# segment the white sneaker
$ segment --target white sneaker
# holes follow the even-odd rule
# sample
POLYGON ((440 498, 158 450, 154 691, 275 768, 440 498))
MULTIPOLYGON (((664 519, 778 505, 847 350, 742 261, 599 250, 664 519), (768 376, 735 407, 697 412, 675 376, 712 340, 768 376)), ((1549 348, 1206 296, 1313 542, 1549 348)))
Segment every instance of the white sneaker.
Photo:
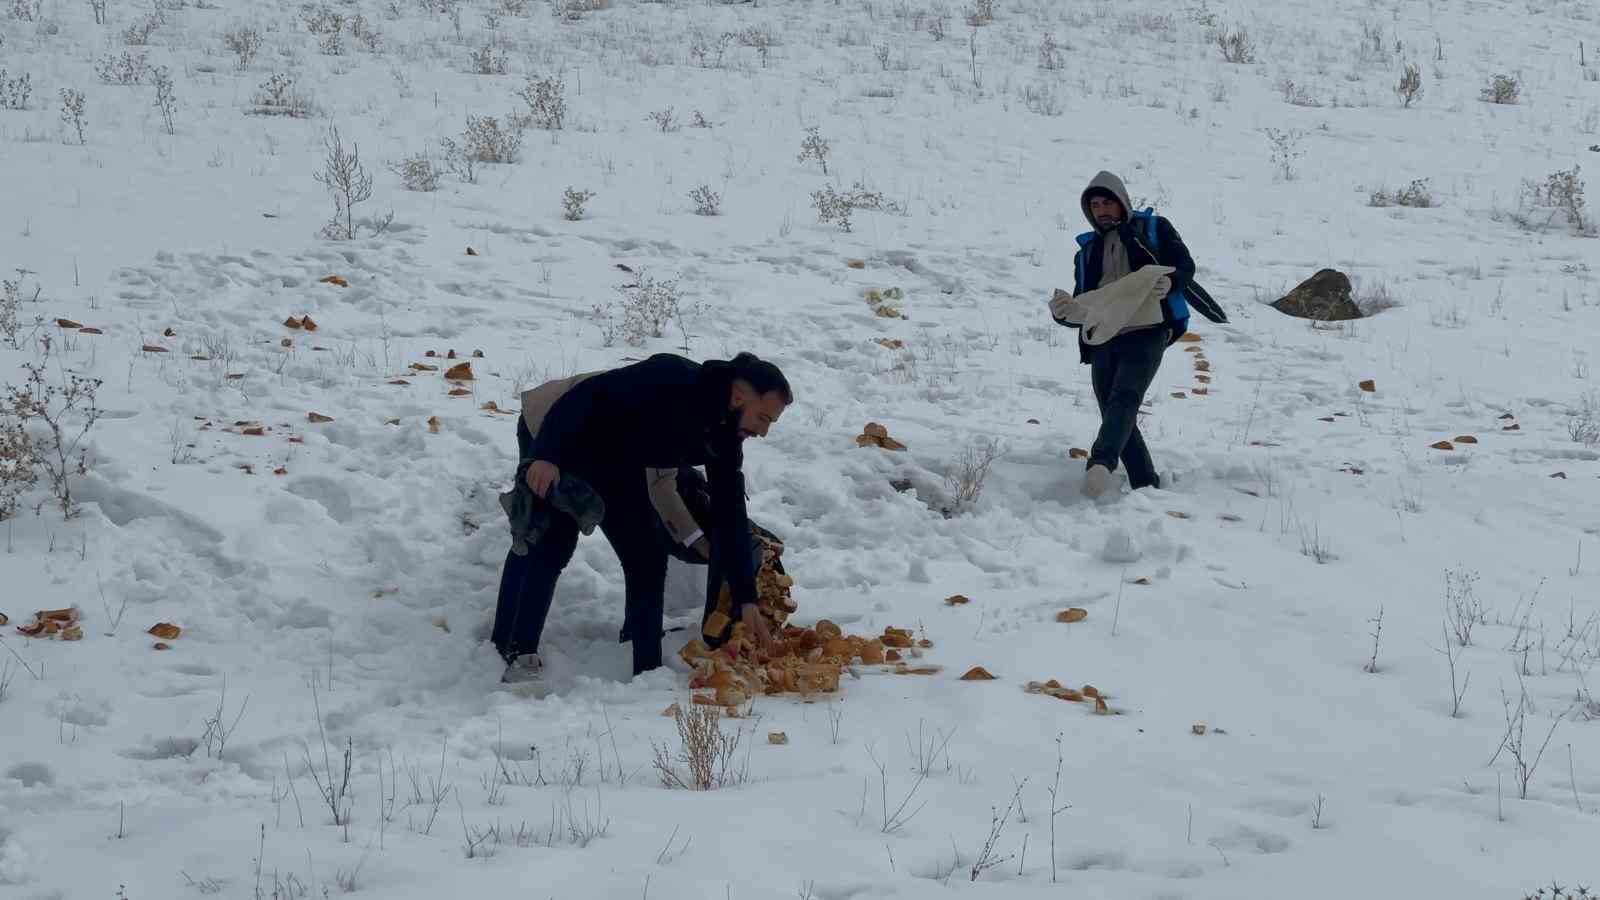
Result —
POLYGON ((1113 474, 1107 467, 1100 465, 1093 465, 1088 468, 1082 488, 1084 495, 1092 499, 1097 499, 1107 492, 1113 485, 1113 474))
POLYGON ((507 684, 537 685, 543 681, 543 667, 541 659, 537 653, 524 653, 514 657, 510 660, 500 682, 507 684))

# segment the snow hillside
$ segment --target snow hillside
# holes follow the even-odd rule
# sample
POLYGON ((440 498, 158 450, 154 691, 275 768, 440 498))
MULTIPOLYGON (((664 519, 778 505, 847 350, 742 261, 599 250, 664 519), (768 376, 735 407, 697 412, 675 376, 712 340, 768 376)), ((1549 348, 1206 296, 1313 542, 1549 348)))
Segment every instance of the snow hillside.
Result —
MULTIPOLYGON (((1600 401, 1591 349, 1600 330, 1600 255, 1580 186, 1600 141, 1600 19, 1584 2, 984 3, 409 0, 342 3, 15 0, 0 7, 0 384, 36 387, 73 453, 56 454, 42 418, 28 423, 45 460, 5 528, 0 580, 0 898, 322 897, 917 898, 944 896, 1201 898, 1524 897, 1542 884, 1592 879, 1600 819, 1600 709, 1588 678, 1600 654, 1600 401), (855 634, 908 626, 932 640, 930 677, 861 670, 836 697, 757 699, 751 718, 724 721, 744 782, 701 794, 662 788, 651 759, 678 738, 662 709, 689 696, 682 664, 630 681, 619 565, 602 539, 585 539, 561 583, 543 649, 555 693, 539 701, 503 689, 487 633, 508 536, 496 497, 513 471, 516 392, 543 380, 667 351, 722 358, 746 348, 780 363, 797 388, 797 405, 746 454, 752 518, 784 538, 802 622, 828 618, 855 634), (1233 321, 1169 350, 1142 423, 1168 488, 1086 502, 1079 459, 1099 420, 1072 334, 1047 317, 1050 289, 1069 286, 1080 188, 1102 168, 1173 220, 1233 321), (1333 327, 1287 317, 1266 305, 1324 266, 1347 271, 1374 317, 1333 327), (331 147, 358 150, 372 196, 346 210, 320 180, 331 147), (21 636, 36 609, 79 608, 81 641, 21 636), (1103 691, 1113 716, 1022 689, 1050 678, 1103 691), (93 426, 78 407, 59 416, 74 377, 98 379, 93 426), (996 453, 977 500, 959 504, 960 474, 996 453), (906 453, 855 446, 867 421, 884 423, 906 453), (857 201, 846 230, 818 216, 829 191, 857 201), (1396 95, 1410 63, 1421 95, 1396 95), (182 628, 157 651, 156 622, 182 628)), ((674 652, 698 624, 696 573, 675 569, 668 602, 674 652)))

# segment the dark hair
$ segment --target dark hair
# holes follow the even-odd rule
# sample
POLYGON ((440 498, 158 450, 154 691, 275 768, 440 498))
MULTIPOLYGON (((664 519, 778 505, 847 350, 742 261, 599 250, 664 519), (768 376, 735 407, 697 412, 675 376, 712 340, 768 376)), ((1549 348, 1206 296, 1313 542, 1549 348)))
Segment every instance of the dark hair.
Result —
POLYGON ((794 396, 789 382, 777 366, 760 358, 749 352, 741 352, 730 363, 735 378, 744 381, 752 387, 759 396, 774 392, 779 393, 786 406, 794 403, 794 396))
POLYGON ((1098 186, 1090 188, 1084 192, 1083 199, 1086 205, 1093 197, 1100 197, 1114 201, 1120 206, 1124 206, 1122 200, 1109 188, 1098 186))

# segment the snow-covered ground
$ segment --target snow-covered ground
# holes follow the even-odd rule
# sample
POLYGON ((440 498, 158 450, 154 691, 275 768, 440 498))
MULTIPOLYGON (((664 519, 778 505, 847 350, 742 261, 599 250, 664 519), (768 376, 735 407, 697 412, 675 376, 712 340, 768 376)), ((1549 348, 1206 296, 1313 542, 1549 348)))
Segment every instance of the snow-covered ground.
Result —
MULTIPOLYGON (((0 112, 0 268, 20 296, 18 341, 0 347, 4 382, 97 378, 99 410, 67 519, 42 482, 4 529, 0 723, 0 897, 316 897, 924 898, 932 896, 1517 898, 1548 882, 1592 879, 1600 821, 1600 711, 1584 679, 1600 656, 1600 449, 1580 431, 1600 415, 1590 353, 1600 329, 1599 245, 1552 210, 1529 209, 1524 184, 1600 159, 1600 22, 1587 2, 1173 4, 995 0, 992 21, 971 28, 960 5, 814 0, 736 4, 624 0, 562 20, 545 2, 342 3, 341 53, 296 3, 110 2, 104 27, 82 1, 8 2, 0 12, 0 103, 26 74, 32 99, 0 112), (487 633, 508 536, 496 499, 515 461, 514 402, 519 387, 663 350, 722 358, 746 348, 781 363, 800 397, 771 437, 748 449, 752 517, 784 537, 803 622, 828 617, 855 634, 911 626, 934 641, 928 678, 862 671, 826 702, 760 698, 742 728, 746 784, 701 794, 664 789, 651 769, 652 745, 677 742, 663 708, 688 696, 682 666, 629 680, 619 568, 604 541, 587 538, 562 582, 544 648, 556 694, 537 701, 501 689, 487 633), (1069 285, 1080 188, 1102 167, 1174 221, 1233 320, 1169 351, 1144 424, 1169 488, 1092 504, 1077 493, 1097 417, 1072 334, 1045 314, 1050 289, 1069 285), (565 127, 527 130, 519 160, 410 192, 388 165, 461 139, 469 115, 509 118, 531 76, 564 79, 565 127), (1264 305, 1324 266, 1399 305, 1342 328, 1315 328, 1264 305), (375 179, 356 241, 318 237, 335 206, 317 180, 332 125, 375 179), (638 347, 621 338, 623 267, 676 285, 681 315, 638 347), (976 440, 1003 447, 975 508, 949 518, 946 477, 976 440), (900 210, 856 213, 851 233, 818 221, 811 192, 859 183, 900 210), (169 69, 177 104, 168 133, 154 84, 105 84, 95 70, 127 52, 169 69), (37 609, 79 607, 82 641, 33 640, 15 633, 37 609), (1047 677, 1101 688, 1116 716, 1022 691, 1047 677), (273 75, 290 77, 310 116, 254 115, 273 75), (349 751, 348 827, 338 827, 320 793, 349 751), (855 447, 866 422, 885 423, 907 453, 855 447), (1433 208, 1369 204, 1427 178, 1433 208), (901 288, 903 319, 877 317, 864 292, 901 288), (1228 63, 1216 37, 1243 28, 1255 61, 1228 63), (1482 606, 1467 647, 1452 633, 1453 603, 1482 606), (1515 105, 1479 99, 1496 73, 1521 81, 1515 105), (1424 90, 1409 109, 1394 94, 1406 63, 1416 63, 1424 90), (260 51, 242 68, 224 34, 256 29, 260 51), (561 216, 566 188, 595 192, 581 221, 561 216), (442 369, 468 358, 477 377, 456 397, 442 369), (811 127, 830 144, 826 164, 797 158, 811 127), (62 114, 64 89, 83 92, 83 137, 62 114), (696 216, 691 191, 720 194, 720 216, 696 216), (164 652, 145 630, 160 621, 184 629, 164 652), (1523 798, 1512 744, 1531 763, 1548 736, 1523 798), (997 865, 973 874, 998 816, 997 865), (998 680, 959 681, 976 664, 998 680)), ((693 633, 699 594, 691 571, 674 571, 668 614, 693 633)))

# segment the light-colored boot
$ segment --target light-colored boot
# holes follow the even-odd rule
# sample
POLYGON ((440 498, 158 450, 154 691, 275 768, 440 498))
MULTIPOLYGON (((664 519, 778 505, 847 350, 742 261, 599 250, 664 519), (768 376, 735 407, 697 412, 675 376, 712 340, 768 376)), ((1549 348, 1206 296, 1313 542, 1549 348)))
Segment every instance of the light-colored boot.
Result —
POLYGON ((1107 467, 1100 465, 1091 465, 1087 470, 1082 490, 1084 495, 1092 499, 1097 499, 1109 491, 1113 484, 1113 474, 1107 467))
POLYGON ((522 653, 510 659, 501 680, 504 684, 527 685, 532 685, 536 686, 542 684, 544 674, 542 661, 537 653, 522 653))

